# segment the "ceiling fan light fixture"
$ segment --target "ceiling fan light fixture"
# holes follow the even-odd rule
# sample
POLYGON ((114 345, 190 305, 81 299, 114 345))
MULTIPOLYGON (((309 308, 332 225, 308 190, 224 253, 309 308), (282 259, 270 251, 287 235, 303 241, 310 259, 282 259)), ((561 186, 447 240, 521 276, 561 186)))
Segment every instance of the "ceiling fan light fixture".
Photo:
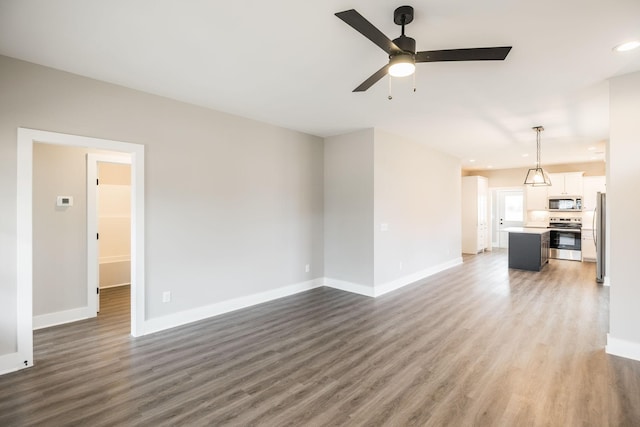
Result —
POLYGON ((547 172, 541 167, 540 162, 540 133, 545 129, 541 126, 536 126, 532 128, 536 132, 537 152, 537 156, 536 167, 528 170, 524 183, 525 185, 538 186, 551 186, 551 181, 547 172))
POLYGON ((390 57, 389 68, 389 75, 396 77, 404 77, 412 75, 415 71, 415 60, 412 55, 408 54, 398 54, 390 57))

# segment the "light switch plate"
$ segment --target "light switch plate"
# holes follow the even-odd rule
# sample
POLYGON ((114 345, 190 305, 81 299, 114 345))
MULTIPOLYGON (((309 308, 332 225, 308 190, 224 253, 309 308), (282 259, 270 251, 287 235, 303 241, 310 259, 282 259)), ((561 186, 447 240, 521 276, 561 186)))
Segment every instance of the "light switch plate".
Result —
POLYGON ((73 197, 71 196, 57 196, 57 198, 56 202, 57 206, 62 207, 73 206, 73 197))

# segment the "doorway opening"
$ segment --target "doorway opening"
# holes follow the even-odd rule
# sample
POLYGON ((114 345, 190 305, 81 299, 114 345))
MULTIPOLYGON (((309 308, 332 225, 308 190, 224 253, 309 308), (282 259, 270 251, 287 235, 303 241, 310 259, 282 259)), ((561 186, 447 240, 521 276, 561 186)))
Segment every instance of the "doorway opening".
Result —
MULTIPOLYGON (((33 158, 34 144, 48 144, 108 151, 129 156, 131 164, 131 252, 130 256, 131 268, 131 291, 130 314, 131 335, 139 336, 144 334, 145 307, 144 256, 144 146, 137 144, 22 128, 18 128, 17 161, 17 292, 16 296, 17 308, 17 354, 15 370, 33 366, 33 250, 33 158)), ((95 286, 92 294, 87 292, 87 305, 79 308, 89 314, 93 311, 95 317, 95 286)), ((60 200, 62 204, 68 204, 70 199, 63 193, 60 200)), ((97 260, 97 254, 91 254, 87 253, 87 257, 97 260)), ((93 275, 93 279, 87 275, 87 281, 96 280, 97 275, 93 275)))
POLYGON ((522 188, 514 187, 516 188, 504 188, 492 189, 492 246, 500 248, 508 248, 508 233, 504 229, 510 227, 523 227, 525 219, 524 216, 524 197, 522 188))
POLYGON ((87 153, 87 250, 88 292, 95 293, 95 313, 100 312, 100 301, 103 289, 131 285, 131 250, 132 246, 131 233, 131 156, 120 154, 87 153))

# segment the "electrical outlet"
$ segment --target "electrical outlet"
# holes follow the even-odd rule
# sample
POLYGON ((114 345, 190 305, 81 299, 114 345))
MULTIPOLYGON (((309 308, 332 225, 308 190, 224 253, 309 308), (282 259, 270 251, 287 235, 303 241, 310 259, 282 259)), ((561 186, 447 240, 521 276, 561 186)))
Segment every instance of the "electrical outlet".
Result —
POLYGON ((169 291, 164 291, 162 295, 162 301, 163 303, 167 303, 171 301, 171 292, 169 291))
POLYGON ((305 266, 305 272, 308 273, 310 272, 310 266, 311 265, 307 264, 305 266))
POLYGON ((388 223, 380 223, 380 230, 381 232, 385 232, 388 231, 389 228, 388 223))
POLYGON ((403 268, 403 262, 399 262, 399 270, 402 270, 403 268))

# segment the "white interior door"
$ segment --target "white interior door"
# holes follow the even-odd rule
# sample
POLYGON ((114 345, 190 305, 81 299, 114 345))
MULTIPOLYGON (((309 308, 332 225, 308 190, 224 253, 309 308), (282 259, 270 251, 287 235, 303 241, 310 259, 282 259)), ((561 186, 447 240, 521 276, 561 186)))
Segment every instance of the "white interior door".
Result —
POLYGON ((495 207, 496 211, 495 220, 497 223, 495 228, 497 230, 497 246, 501 248, 508 248, 508 232, 503 231, 504 228, 511 227, 522 227, 524 224, 524 203, 523 190, 497 190, 495 207))

